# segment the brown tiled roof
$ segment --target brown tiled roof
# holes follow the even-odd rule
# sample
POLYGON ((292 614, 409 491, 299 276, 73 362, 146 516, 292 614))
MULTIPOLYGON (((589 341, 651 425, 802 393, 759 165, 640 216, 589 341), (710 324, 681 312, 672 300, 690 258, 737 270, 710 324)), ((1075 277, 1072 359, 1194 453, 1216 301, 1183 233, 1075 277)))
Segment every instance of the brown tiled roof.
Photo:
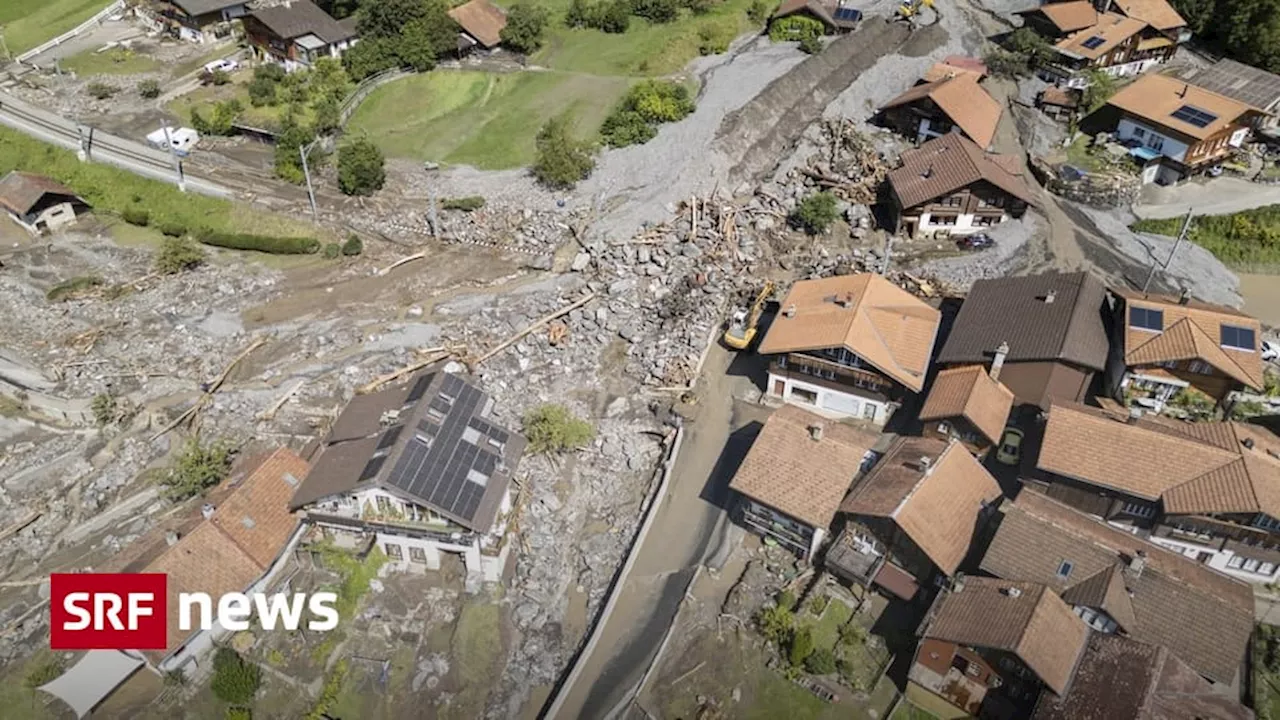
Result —
POLYGON ((948 133, 901 154, 901 166, 889 172, 886 179, 903 208, 910 208, 946 195, 984 180, 1007 194, 1031 204, 1035 202, 1032 192, 1022 177, 1011 173, 1005 164, 996 160, 998 156, 985 153, 969 139, 957 133, 948 133))
POLYGON ((1116 0, 1115 5, 1124 15, 1141 21, 1161 31, 1184 28, 1187 23, 1173 7, 1165 0, 1116 0))
POLYGON ((1035 9, 1043 14, 1047 18, 1061 31, 1066 33, 1094 26, 1098 23, 1099 15, 1092 3, 1087 0, 1073 0, 1068 2, 1060 2, 1045 4, 1035 9))
POLYGON ((946 369, 939 372, 919 416, 921 420, 928 421, 959 417, 963 417, 971 423, 993 444, 1000 438, 1013 403, 1014 395, 1009 389, 991 377, 982 365, 969 365, 946 369))
POLYGON ((468 2, 448 10, 448 14, 470 35, 487 48, 495 47, 501 42, 500 34, 507 21, 505 13, 487 0, 468 0, 468 2))
POLYGON ((859 471, 863 458, 879 438, 876 434, 834 421, 790 405, 784 405, 769 417, 730 483, 730 488, 817 528, 828 528, 844 496, 859 471), (814 440, 810 430, 812 426, 822 426, 822 439, 814 440))
POLYGON ((1120 635, 1092 633, 1067 694, 1061 696, 1041 695, 1032 720, 1110 720, 1122 718, 1129 720, 1252 720, 1253 714, 1232 698, 1218 692, 1193 669, 1166 648, 1137 641, 1120 635))
POLYGON ((1067 108, 1074 108, 1078 107, 1080 100, 1078 96, 1074 90, 1063 88, 1056 86, 1048 86, 1041 93, 1039 102, 1043 105, 1049 105, 1067 108))
POLYGON ((842 347, 856 354, 889 377, 917 393, 922 389, 940 320, 938 311, 877 274, 864 273, 795 282, 782 302, 781 309, 758 349, 761 354, 771 354, 842 347), (794 308, 794 316, 787 315, 788 308, 794 308))
POLYGON ((228 479, 235 489, 217 507, 211 521, 233 540, 264 570, 273 563, 295 530, 298 520, 289 510, 289 500, 308 473, 309 465, 293 451, 286 448, 279 448, 254 467, 233 475, 228 479))
POLYGON ((0 179, 0 205, 17 215, 26 215, 47 194, 63 195, 84 202, 71 189, 47 177, 18 171, 12 171, 0 179))
POLYGON ((1002 106, 979 85, 977 75, 973 73, 960 73, 953 77, 917 85, 886 103, 880 110, 887 109, 916 102, 927 97, 958 127, 982 148, 987 148, 993 140, 1002 111, 1002 106))
POLYGON ((1062 594, 1064 601, 1074 606, 1080 605, 1101 610, 1107 613, 1123 630, 1128 631, 1136 626, 1133 609, 1123 577, 1123 567, 1117 563, 1082 580, 1078 583, 1067 588, 1062 594))
POLYGON ((943 61, 936 63, 927 70, 922 79, 927 83, 947 79, 962 74, 971 74, 978 80, 986 76, 988 72, 986 65, 980 59, 964 56, 947 56, 943 61))
POLYGON ((1126 322, 1124 345, 1125 363, 1129 366, 1145 365, 1174 360, 1199 359, 1238 381, 1255 389, 1263 388, 1263 364, 1257 347, 1262 333, 1259 321, 1232 308, 1195 302, 1180 305, 1176 298, 1114 290, 1115 294, 1124 299, 1127 308, 1138 307, 1163 311, 1163 333, 1137 328, 1126 322), (1255 346, 1252 352, 1221 347, 1220 341, 1223 324, 1253 329, 1255 346))
POLYGON ((996 348, 1006 341, 1010 348, 1005 362, 1042 361, 1066 361, 1097 371, 1105 370, 1109 344, 1102 318, 1106 287, 1089 272, 1067 274, 1049 273, 1038 275, 979 280, 974 283, 957 316, 952 330, 938 357, 938 362, 946 364, 989 363, 996 348), (1045 302, 1052 294, 1054 302, 1045 302))
POLYGON ((1073 56, 1096 59, 1104 56, 1118 45, 1141 32, 1147 25, 1141 21, 1108 12, 1100 16, 1096 24, 1069 35, 1055 43, 1055 48, 1059 51, 1073 56), (1099 38, 1101 42, 1091 47, 1084 44, 1092 38, 1099 38))
POLYGON ((1181 135, 1203 140, 1216 134, 1236 122, 1253 108, 1240 102, 1166 75, 1152 73, 1144 75, 1118 91, 1108 100, 1108 104, 1129 114, 1181 135), (1212 113, 1217 117, 1202 128, 1171 116, 1185 104, 1212 113))
POLYGON ((353 38, 354 32, 330 16, 325 11, 309 0, 293 0, 289 3, 255 10, 251 15, 276 35, 289 41, 312 33, 329 45, 353 38))
POLYGON ((920 437, 904 437, 899 439, 840 505, 841 511, 857 515, 891 518, 945 575, 952 575, 968 552, 984 508, 997 500, 1002 493, 995 480, 961 444, 920 437), (927 470, 920 464, 922 457, 931 461, 927 470))
POLYGON ((1217 682, 1231 684, 1245 655, 1253 627, 1254 599, 1250 586, 1122 530, 1096 520, 1037 493, 1024 491, 1012 506, 1006 504, 1002 520, 980 565, 983 571, 1002 578, 1044 583, 1059 592, 1118 563, 1128 563, 1140 550, 1146 556, 1143 572, 1124 574, 1134 615, 1134 627, 1128 632, 1136 640, 1166 646, 1202 674, 1217 682), (1064 560, 1073 566, 1066 579, 1058 574, 1064 560))
POLYGON ((923 636, 977 648, 985 648, 1015 653, 1054 693, 1061 694, 1069 687, 1074 671, 1088 641, 1089 629, 1060 598, 1042 584, 969 576, 953 591, 939 597, 923 636))

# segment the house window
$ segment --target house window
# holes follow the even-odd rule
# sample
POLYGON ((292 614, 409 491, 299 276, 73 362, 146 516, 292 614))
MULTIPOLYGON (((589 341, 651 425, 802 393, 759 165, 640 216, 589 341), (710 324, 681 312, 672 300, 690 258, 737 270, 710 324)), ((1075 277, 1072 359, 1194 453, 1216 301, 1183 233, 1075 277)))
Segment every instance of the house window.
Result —
POLYGON ((957 222, 957 216, 951 215, 933 215, 931 218, 931 224, 939 226, 954 226, 957 222))
POLYGON ((1255 333, 1253 329, 1227 325, 1221 325, 1221 345, 1228 348, 1253 352, 1256 348, 1255 339, 1255 333))
POLYGON ((1240 568, 1245 560, 1239 556, 1234 556, 1229 559, 1227 564, 1229 568, 1240 568))
POLYGON ((1146 136, 1146 130, 1141 127, 1136 126, 1133 129, 1132 136, 1140 139, 1146 136))
POLYGON ((1146 146, 1158 152, 1162 151, 1164 142, 1164 138, 1162 136, 1152 133, 1145 141, 1146 146))
POLYGON ((1161 367, 1172 370, 1178 368, 1178 360, 1167 360, 1165 361, 1161 361, 1155 364, 1161 367))
POLYGON ((1259 568, 1260 563, 1257 559, 1249 558, 1244 561, 1243 566, 1243 570, 1250 572, 1254 572, 1259 568))
POLYGON ((1137 329, 1150 330, 1159 332, 1163 330, 1163 311, 1161 310, 1138 307, 1131 307, 1129 311, 1129 318, 1130 326, 1137 329))
POLYGON ((1000 220, 1000 218, 996 216, 991 216, 975 215, 973 222, 973 226, 978 227, 989 227, 997 224, 1000 220))
POLYGON ((1138 503, 1126 502, 1122 508, 1121 512, 1125 514, 1143 518, 1148 518, 1154 516, 1154 507, 1150 505, 1142 503, 1138 503))
POLYGON ((1266 515, 1259 515, 1253 524, 1257 527, 1273 531, 1280 530, 1280 521, 1266 515))
POLYGON ((402 560, 403 558, 402 550, 400 545, 391 543, 385 543, 384 546, 385 551, 389 558, 396 560, 402 560))
POLYGON ((1275 569, 1275 564, 1268 562, 1263 562, 1259 567, 1257 571, 1259 574, 1268 575, 1268 576, 1274 573, 1275 569))
POLYGON ((1193 360, 1189 363, 1188 368, 1191 372, 1199 374, 1211 374, 1213 371, 1213 367, 1208 363, 1201 360, 1193 360))
POLYGON ((975 663, 970 662, 965 670, 966 674, 972 677, 978 677, 981 673, 981 666, 975 663))
POLYGON ((954 195, 943 199, 943 200, 940 204, 950 207, 958 207, 963 205, 963 197, 958 195, 954 195))
POLYGON ((1073 565, 1071 562, 1063 560, 1060 564, 1057 570, 1057 577, 1064 580, 1069 577, 1073 569, 1073 565))
POLYGON ((791 398, 803 403, 816 405, 817 401, 817 392, 799 388, 792 388, 791 394, 791 398))
POLYGON ((409 549, 409 555, 410 561, 422 564, 426 564, 427 560, 424 548, 416 546, 411 546, 409 549))
POLYGON ((390 499, 384 496, 376 496, 376 503, 378 511, 384 513, 392 511, 392 503, 390 499))
POLYGON ((941 434, 949 434, 951 428, 949 423, 945 421, 938 423, 937 427, 937 431, 941 434))

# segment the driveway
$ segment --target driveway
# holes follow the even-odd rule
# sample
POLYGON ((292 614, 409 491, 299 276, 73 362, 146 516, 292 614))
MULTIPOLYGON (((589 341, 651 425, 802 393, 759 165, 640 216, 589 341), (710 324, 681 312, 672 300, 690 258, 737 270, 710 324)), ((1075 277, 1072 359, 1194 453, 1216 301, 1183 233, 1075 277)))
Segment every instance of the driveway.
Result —
POLYGON ((665 497, 661 499, 654 524, 620 593, 612 614, 605 621, 600 641, 591 655, 582 659, 582 673, 568 692, 558 718, 602 718, 627 699, 643 677, 676 613, 696 567, 712 557, 724 557, 720 545, 728 535, 728 483, 769 409, 733 400, 754 385, 748 375, 737 371, 736 354, 716 345, 710 350, 696 392, 699 399, 694 416, 685 425, 686 434, 665 497))
POLYGON ((1280 204, 1280 185, 1264 185, 1233 177, 1220 177, 1204 181, 1194 181, 1170 187, 1150 186, 1144 190, 1138 202, 1133 207, 1134 213, 1141 218, 1163 219, 1183 216, 1191 208, 1196 215, 1224 215, 1273 204, 1280 204))

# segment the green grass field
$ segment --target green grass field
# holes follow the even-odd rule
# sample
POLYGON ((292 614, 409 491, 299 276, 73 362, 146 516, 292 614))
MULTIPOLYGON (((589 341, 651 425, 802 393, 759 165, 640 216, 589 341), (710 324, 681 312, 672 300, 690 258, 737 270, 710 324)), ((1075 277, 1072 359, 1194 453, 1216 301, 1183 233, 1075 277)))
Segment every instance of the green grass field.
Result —
POLYGON ((161 69, 162 65, 152 57, 118 47, 104 52, 86 51, 60 61, 61 68, 65 71, 75 72, 79 75, 122 75, 149 72, 161 69))
POLYGON ((3 0, 0 4, 0 26, 3 30, 4 39, 10 53, 15 56, 23 52, 74 28, 110 4, 110 0, 3 0))
POLYGON ((592 136, 607 112, 630 85, 629 79, 550 72, 493 73, 439 70, 405 78, 379 88, 362 104, 351 120, 349 132, 364 132, 390 156, 472 165, 486 170, 524 166, 533 160, 535 137, 543 121, 565 110, 573 114, 580 135, 592 136))

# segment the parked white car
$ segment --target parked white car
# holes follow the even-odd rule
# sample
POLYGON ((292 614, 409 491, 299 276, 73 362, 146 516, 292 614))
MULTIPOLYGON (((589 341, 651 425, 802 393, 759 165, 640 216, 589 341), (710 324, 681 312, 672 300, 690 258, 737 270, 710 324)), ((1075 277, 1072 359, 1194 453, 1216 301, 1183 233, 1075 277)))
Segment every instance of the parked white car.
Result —
POLYGON ((1265 361, 1275 361, 1280 360, 1280 346, 1269 341, 1264 340, 1261 344, 1261 358, 1265 361))
POLYGON ((239 63, 231 59, 220 59, 208 63, 204 66, 204 70, 210 73, 221 71, 228 73, 235 71, 239 68, 239 63))

